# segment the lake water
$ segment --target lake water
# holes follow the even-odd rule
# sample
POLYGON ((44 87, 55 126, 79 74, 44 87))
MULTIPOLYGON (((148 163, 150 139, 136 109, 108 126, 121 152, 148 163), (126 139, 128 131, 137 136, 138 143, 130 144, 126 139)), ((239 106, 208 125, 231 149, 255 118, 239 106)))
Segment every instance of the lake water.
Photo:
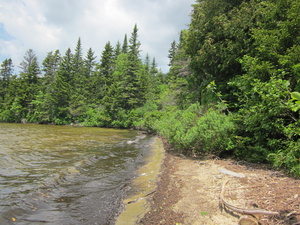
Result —
POLYGON ((114 224, 115 218, 120 209, 122 200, 126 193, 132 191, 131 181, 139 167, 144 164, 144 159, 147 155, 154 138, 137 132, 137 131, 95 128, 26 124, 14 124, 0 123, 0 224, 18 224, 22 225, 53 224, 61 225, 94 224, 114 224))

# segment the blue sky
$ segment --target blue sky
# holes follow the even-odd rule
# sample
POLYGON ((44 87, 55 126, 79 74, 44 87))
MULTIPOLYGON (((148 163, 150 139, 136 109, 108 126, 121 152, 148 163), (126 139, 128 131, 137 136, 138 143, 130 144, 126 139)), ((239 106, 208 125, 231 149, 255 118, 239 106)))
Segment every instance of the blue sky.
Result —
POLYGON ((173 40, 178 40, 180 30, 186 29, 190 21, 190 14, 195 0, 0 0, 0 58, 1 62, 7 58, 12 58, 15 68, 17 68, 27 50, 31 48, 36 52, 40 65, 48 52, 59 49, 63 56, 69 46, 73 51, 80 36, 84 53, 91 47, 99 60, 105 44, 109 40, 113 46, 118 40, 122 43, 125 33, 130 37, 134 24, 137 24, 139 31, 139 39, 141 43, 142 57, 148 53, 150 57, 155 57, 159 67, 166 73, 168 69, 168 51, 173 40))
POLYGON ((5 30, 4 25, 3 23, 0 23, 0 39, 4 40, 5 41, 9 41, 13 39, 13 37, 5 30))

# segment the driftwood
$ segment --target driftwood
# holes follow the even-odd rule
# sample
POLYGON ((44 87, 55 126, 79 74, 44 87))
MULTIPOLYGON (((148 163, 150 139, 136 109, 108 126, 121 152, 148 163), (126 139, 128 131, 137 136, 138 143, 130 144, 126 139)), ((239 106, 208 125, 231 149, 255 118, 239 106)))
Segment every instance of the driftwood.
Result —
POLYGON ((127 202, 127 204, 131 204, 139 201, 152 194, 156 192, 157 191, 153 191, 139 198, 132 201, 127 202))
POLYGON ((222 188, 220 195, 220 204, 233 211, 238 213, 250 215, 279 215, 279 213, 277 212, 267 211, 263 209, 248 209, 237 207, 233 205, 232 205, 225 201, 224 196, 225 191, 225 187, 228 182, 228 180, 223 183, 222 188))

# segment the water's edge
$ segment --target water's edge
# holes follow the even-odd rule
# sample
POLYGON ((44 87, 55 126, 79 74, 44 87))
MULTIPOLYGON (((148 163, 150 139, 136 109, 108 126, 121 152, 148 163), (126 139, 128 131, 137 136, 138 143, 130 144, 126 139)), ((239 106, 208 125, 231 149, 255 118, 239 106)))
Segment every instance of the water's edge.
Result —
POLYGON ((154 171, 150 165, 151 171, 143 170, 150 162, 154 162, 157 156, 156 149, 157 137, 136 131, 110 129, 44 125, 26 124, 12 124, 0 123, 0 224, 10 224, 31 225, 50 224, 54 225, 67 224, 95 224, 110 225, 114 224, 118 215, 125 208, 123 203, 131 200, 122 200, 127 197, 136 199, 139 194, 143 197, 149 193, 148 184, 152 178, 148 176, 154 171))
POLYGON ((149 211, 150 207, 149 203, 147 200, 147 198, 151 197, 156 188, 157 180, 164 157, 164 149, 163 144, 161 139, 155 136, 155 139, 151 146, 151 154, 149 154, 145 160, 145 165, 138 169, 138 176, 132 180, 132 185, 134 189, 123 202, 124 206, 124 209, 118 217, 117 217, 115 225, 134 225, 149 211))

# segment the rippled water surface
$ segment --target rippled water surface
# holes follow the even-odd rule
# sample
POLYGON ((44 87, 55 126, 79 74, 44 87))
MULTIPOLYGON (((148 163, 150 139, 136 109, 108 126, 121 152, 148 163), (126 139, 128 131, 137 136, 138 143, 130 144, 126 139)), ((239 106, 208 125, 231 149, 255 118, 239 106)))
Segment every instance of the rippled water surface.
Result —
POLYGON ((62 225, 75 224, 112 224, 119 209, 124 194, 130 187, 130 182, 139 166, 143 164, 144 155, 148 153, 153 138, 145 135, 139 135, 136 131, 109 129, 27 124, 12 124, 0 123, 0 224, 57 224, 62 225))

